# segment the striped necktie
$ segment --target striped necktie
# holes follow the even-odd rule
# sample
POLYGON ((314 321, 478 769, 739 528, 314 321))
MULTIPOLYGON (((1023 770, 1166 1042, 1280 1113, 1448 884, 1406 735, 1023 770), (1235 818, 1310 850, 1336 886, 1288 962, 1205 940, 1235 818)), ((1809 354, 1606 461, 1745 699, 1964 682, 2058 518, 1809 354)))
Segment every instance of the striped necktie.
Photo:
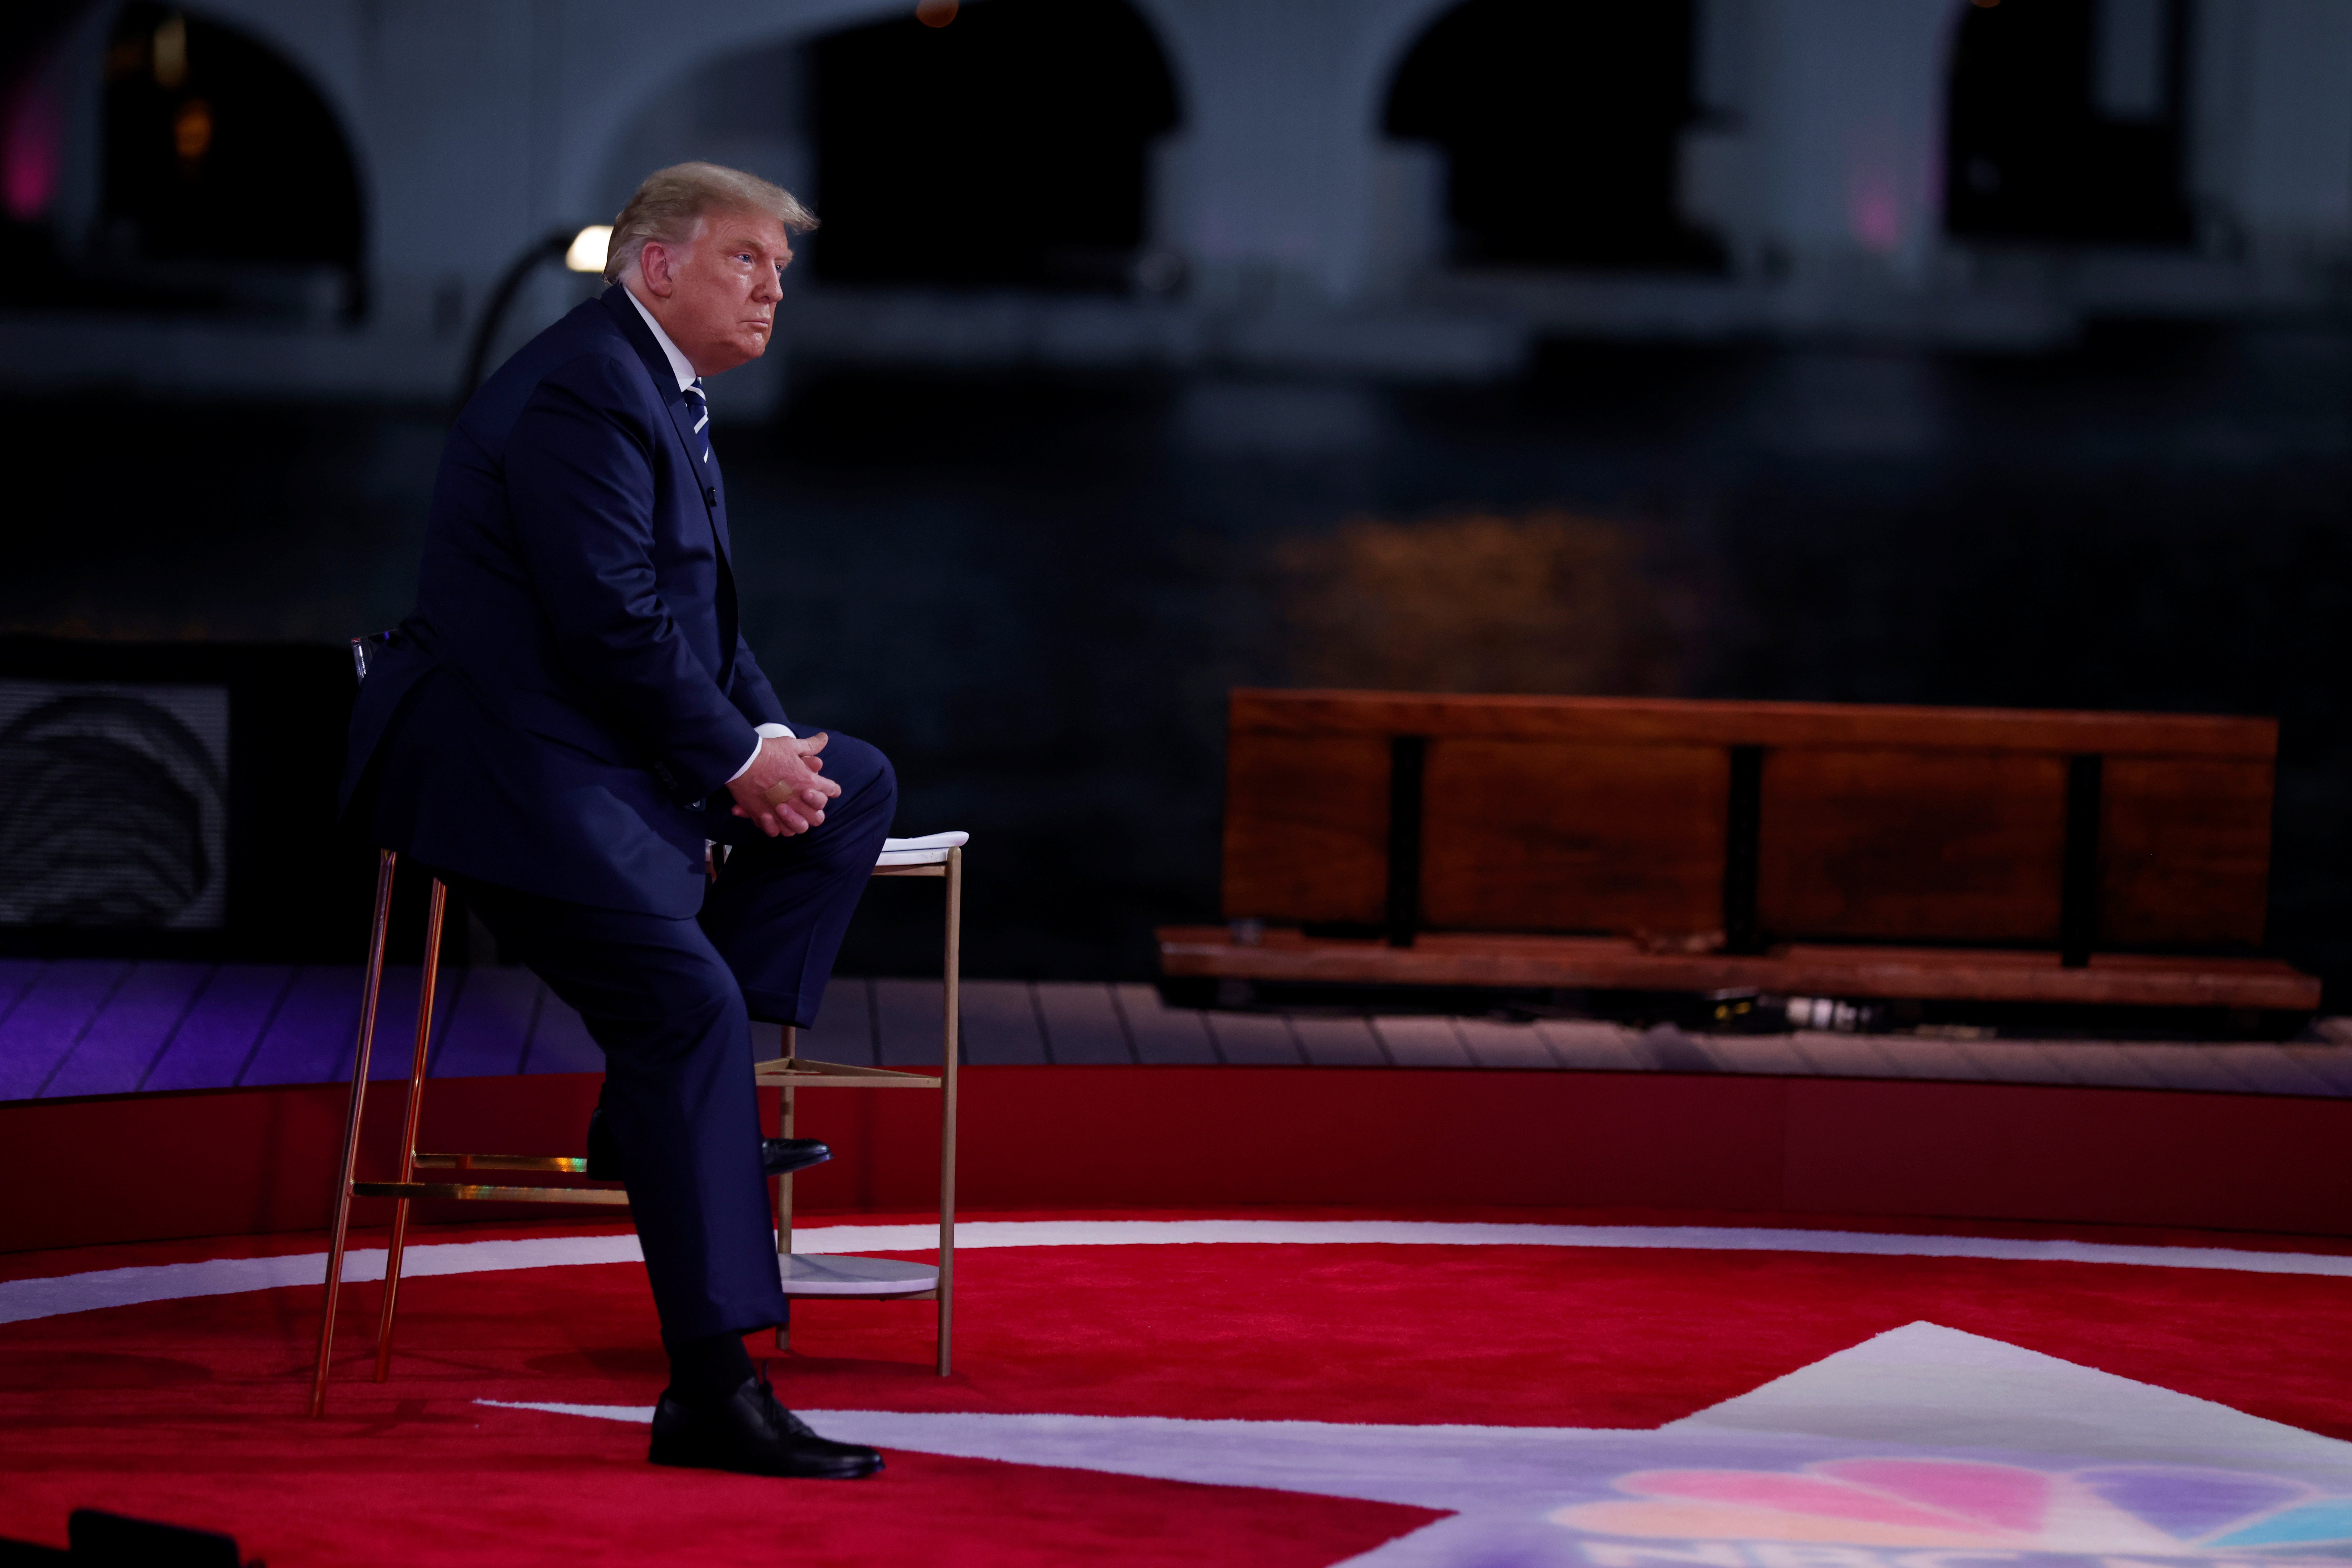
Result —
POLYGON ((708 437, 706 433, 709 418, 706 396, 700 381, 698 377, 683 390, 683 395, 694 417, 692 428, 695 435, 703 438, 705 447, 700 459, 706 465, 710 462, 712 454, 708 437))

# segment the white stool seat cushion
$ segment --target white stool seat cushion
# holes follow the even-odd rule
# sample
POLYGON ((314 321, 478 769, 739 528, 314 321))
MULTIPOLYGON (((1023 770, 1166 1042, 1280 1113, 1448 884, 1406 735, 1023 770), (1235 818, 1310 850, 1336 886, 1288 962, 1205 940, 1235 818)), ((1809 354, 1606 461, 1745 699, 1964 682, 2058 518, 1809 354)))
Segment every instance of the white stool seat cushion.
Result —
POLYGON ((970 837, 966 832, 956 831, 908 838, 886 838, 877 863, 878 867, 895 867, 945 863, 950 850, 966 845, 970 837))

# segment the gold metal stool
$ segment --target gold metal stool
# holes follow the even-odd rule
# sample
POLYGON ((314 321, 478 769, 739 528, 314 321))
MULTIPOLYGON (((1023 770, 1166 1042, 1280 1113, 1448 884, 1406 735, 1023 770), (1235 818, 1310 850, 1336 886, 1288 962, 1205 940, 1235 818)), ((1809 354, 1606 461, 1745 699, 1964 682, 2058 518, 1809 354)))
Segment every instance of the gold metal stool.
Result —
MULTIPOLYGON (((382 850, 346 1123, 339 1168, 310 1413, 323 1414, 352 1197, 388 1197, 396 1200, 379 1317, 374 1382, 386 1382, 411 1203, 419 1198, 626 1206, 627 1195, 620 1187, 514 1185, 415 1181, 418 1169, 585 1174, 585 1157, 434 1152, 416 1148, 431 1037, 447 889, 436 877, 431 883, 417 1021, 397 1181, 354 1180, 398 855, 382 850)), ((946 1066, 941 1078, 796 1059, 791 1054, 794 1030, 785 1028, 786 1057, 757 1067, 756 1081, 783 1088, 783 1135, 791 1136, 793 1086, 813 1080, 872 1087, 942 1087, 944 1097, 940 1267, 937 1270, 885 1259, 797 1259, 789 1255, 791 1176, 779 1177, 779 1245, 786 1294, 939 1300, 939 1360, 941 1375, 947 1373, 951 1295, 956 1026, 960 953, 961 833, 923 840, 887 840, 873 875, 944 877, 947 884, 946 1066), (880 1272, 828 1284, 818 1280, 862 1268, 880 1272), (797 1265, 816 1271, 795 1285, 790 1271, 797 1265)))
MULTIPOLYGON (((419 1151, 416 1146, 436 991, 447 889, 436 877, 431 883, 412 1072, 410 1076, 398 1181, 357 1183, 353 1178, 382 984, 391 905, 399 857, 394 850, 381 850, 345 1131, 340 1162, 310 1406, 311 1416, 323 1414, 352 1196, 380 1196, 396 1199, 383 1283, 373 1381, 386 1382, 410 1204, 418 1198, 488 1201, 526 1201, 626 1206, 626 1194, 615 1187, 551 1187, 415 1182, 418 1168, 585 1174, 585 1157, 452 1154, 419 1151)), ((396 631, 350 639, 356 679, 363 685, 372 662, 398 641, 396 631)))
POLYGON ((384 1273, 373 1381, 386 1382, 405 1236, 412 1203, 418 1198, 503 1202, 519 1201, 625 1206, 629 1199, 620 1187, 527 1186, 415 1181, 417 1169, 585 1174, 585 1157, 450 1153, 422 1152, 416 1146, 432 1030, 447 889, 436 877, 431 883, 417 1022, 401 1149, 399 1178, 391 1182, 353 1180, 382 982, 391 902, 399 858, 394 851, 382 850, 357 1037, 355 1058, 337 1184, 310 1409, 313 1417, 323 1414, 352 1199, 356 1195, 396 1199, 384 1273))
MULTIPOLYGON (((777 1253, 788 1299, 923 1300, 938 1302, 936 1366, 940 1376, 950 1374, 951 1350, 960 1003, 961 900, 965 833, 955 832, 925 838, 887 840, 873 876, 935 878, 944 881, 943 1049, 938 1075, 827 1062, 797 1055, 797 1031, 788 1025, 782 1031, 782 1057, 755 1066, 755 1082, 781 1089, 780 1136, 793 1137, 796 1092, 803 1088, 938 1089, 942 1094, 939 1262, 935 1268, 894 1259, 792 1253, 793 1175, 776 1176, 777 1253)), ((774 1333, 777 1349, 789 1349, 789 1330, 780 1326, 774 1333)))

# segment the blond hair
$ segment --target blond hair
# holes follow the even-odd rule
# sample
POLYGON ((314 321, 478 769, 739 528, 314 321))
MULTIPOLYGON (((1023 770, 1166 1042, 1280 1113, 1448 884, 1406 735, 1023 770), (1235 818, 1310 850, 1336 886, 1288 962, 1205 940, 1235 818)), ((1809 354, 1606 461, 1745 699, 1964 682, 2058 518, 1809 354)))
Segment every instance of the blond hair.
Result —
POLYGON ((776 218, 790 232, 806 232, 818 226, 818 219, 791 193, 751 174, 708 163, 691 162, 662 169, 646 177, 614 220, 604 275, 607 282, 617 283, 639 260, 646 242, 657 240, 671 247, 688 242, 703 217, 719 211, 744 212, 776 218))

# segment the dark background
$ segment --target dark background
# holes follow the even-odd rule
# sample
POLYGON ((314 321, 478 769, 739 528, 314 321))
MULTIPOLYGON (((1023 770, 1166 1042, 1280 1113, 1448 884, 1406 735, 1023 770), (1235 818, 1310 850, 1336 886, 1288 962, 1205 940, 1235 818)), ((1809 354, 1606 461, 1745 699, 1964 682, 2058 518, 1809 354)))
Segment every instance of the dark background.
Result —
MULTIPOLYGON (((1517 383, 1476 391, 1189 375, 887 375, 801 363, 775 422, 722 430, 747 633, 797 722, 836 726, 884 746, 900 769, 903 833, 971 829, 970 973, 1017 978, 1150 977, 1154 923, 1216 918, 1223 694, 1234 685, 1304 683, 2153 710, 2276 715, 2283 722, 2271 946, 2328 978, 2336 1006, 2352 974, 2348 598, 2352 594, 2352 331, 2331 325, 2216 328, 2110 322, 2059 354, 1993 358, 1866 347, 1549 345, 1517 383)), ((314 660, 405 612, 442 427, 439 410, 48 398, 4 405, 19 478, 0 628, 81 639, 302 644, 314 660)), ((842 961, 846 973, 936 972, 936 902, 878 888, 842 961)), ((268 795, 310 842, 341 715, 316 684, 285 709, 317 720, 268 795)), ((356 955, 362 907, 323 928, 356 955)))

